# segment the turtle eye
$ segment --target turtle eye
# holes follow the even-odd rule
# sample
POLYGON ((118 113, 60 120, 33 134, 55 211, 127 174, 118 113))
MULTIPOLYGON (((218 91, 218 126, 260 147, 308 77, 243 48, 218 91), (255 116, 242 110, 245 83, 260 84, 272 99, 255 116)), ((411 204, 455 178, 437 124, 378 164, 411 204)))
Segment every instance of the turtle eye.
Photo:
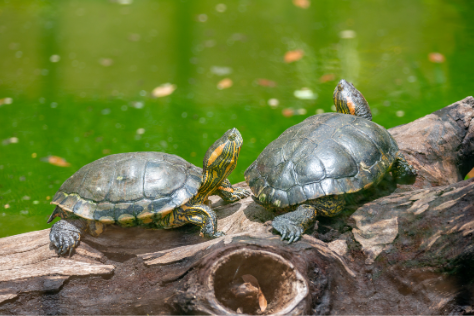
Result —
POLYGON ((340 91, 343 90, 343 85, 342 84, 338 84, 337 88, 339 92, 340 91))
POLYGON ((232 141, 236 139, 237 135, 234 133, 233 133, 229 135, 228 138, 228 139, 232 141))

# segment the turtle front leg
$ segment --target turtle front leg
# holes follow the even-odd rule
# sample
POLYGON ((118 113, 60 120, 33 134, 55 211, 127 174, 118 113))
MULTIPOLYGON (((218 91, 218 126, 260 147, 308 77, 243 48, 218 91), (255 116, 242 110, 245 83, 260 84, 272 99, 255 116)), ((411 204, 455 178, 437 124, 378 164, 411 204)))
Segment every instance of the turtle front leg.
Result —
POLYGON ((295 211, 283 214, 274 218, 272 222, 273 228, 278 231, 281 235, 281 240, 288 239, 288 244, 298 240, 304 232, 315 221, 317 214, 316 210, 313 206, 304 204, 298 207, 295 211))
POLYGON ((343 210, 346 204, 345 196, 339 195, 334 195, 330 196, 324 196, 314 200, 308 201, 309 204, 302 204, 294 211, 275 217, 272 223, 273 228, 277 230, 282 236, 282 240, 287 238, 290 244, 291 243, 298 240, 306 229, 308 229, 314 222, 318 215, 330 217, 335 216, 343 210))
POLYGON ((228 179, 226 179, 226 180, 222 182, 220 186, 216 189, 215 194, 216 194, 222 198, 225 202, 234 202, 247 197, 250 196, 251 193, 247 190, 243 188, 237 187, 233 187, 228 179))
POLYGON ((189 223, 196 225, 201 227, 201 236, 212 237, 219 237, 225 235, 223 232, 217 231, 217 218, 215 213, 211 208, 204 204, 198 203, 193 204, 188 202, 186 204, 174 209, 174 210, 162 218, 156 220, 155 223, 158 228, 167 229, 179 227, 189 223))
POLYGON ((407 162, 404 156, 401 152, 397 152, 397 157, 393 166, 391 170, 394 177, 397 181, 398 183, 405 184, 410 184, 414 182, 417 175, 417 170, 407 162))
POLYGON ((56 253, 59 255, 65 255, 69 250, 69 255, 71 255, 73 248, 77 246, 79 242, 81 235, 85 230, 87 226, 87 220, 81 219, 62 219, 55 223, 52 227, 49 235, 51 244, 56 248, 56 253))
POLYGON ((201 227, 200 235, 207 237, 220 237, 225 235, 225 233, 217 230, 217 217, 214 211, 206 205, 201 204, 189 206, 186 210, 185 216, 188 220, 190 224, 191 223, 201 227))

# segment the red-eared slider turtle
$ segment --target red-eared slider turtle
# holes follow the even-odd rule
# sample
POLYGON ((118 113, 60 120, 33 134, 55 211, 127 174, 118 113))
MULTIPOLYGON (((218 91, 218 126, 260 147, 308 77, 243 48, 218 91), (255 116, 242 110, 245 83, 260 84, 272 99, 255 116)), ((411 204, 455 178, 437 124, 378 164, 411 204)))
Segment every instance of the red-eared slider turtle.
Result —
POLYGON ((172 228, 191 223, 201 227, 201 236, 218 237, 224 233, 217 231, 217 221, 214 211, 204 203, 210 195, 218 195, 226 201, 233 202, 251 194, 242 188, 233 188, 230 182, 226 179, 235 168, 243 140, 238 130, 234 128, 228 131, 209 148, 205 155, 202 169, 175 155, 158 152, 139 152, 110 155, 95 161, 83 167, 63 183, 51 202, 57 206, 48 221, 48 223, 58 216, 62 218, 51 227, 50 241, 56 248, 58 254, 65 254, 76 246, 82 234, 86 232, 96 237, 103 231, 104 224, 117 224, 123 226, 135 226, 140 225, 152 228, 172 228))
POLYGON ((369 105, 361 93, 345 80, 341 80, 336 87, 333 97, 338 113, 328 113, 312 116, 300 123, 287 129, 275 140, 269 144, 245 172, 245 178, 253 193, 254 200, 265 207, 287 212, 274 218, 272 225, 282 236, 282 240, 287 238, 290 243, 300 238, 302 233, 313 223, 317 215, 333 216, 342 211, 351 194, 367 188, 379 182, 387 172, 391 171, 395 179, 413 179, 417 171, 407 163, 396 142, 386 129, 371 121, 372 117, 369 105))

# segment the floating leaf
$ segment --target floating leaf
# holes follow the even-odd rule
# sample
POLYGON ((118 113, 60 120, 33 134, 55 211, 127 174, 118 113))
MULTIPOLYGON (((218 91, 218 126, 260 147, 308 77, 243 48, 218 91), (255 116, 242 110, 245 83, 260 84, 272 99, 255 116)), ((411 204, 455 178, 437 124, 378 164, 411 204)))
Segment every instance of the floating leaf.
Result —
POLYGON ((13 99, 8 97, 6 98, 4 98, 0 99, 0 106, 6 104, 11 104, 13 101, 13 99))
POLYGON ((436 52, 431 52, 433 53, 429 53, 428 58, 430 62, 437 63, 441 63, 445 62, 445 56, 443 54, 436 52))
POLYGON ((139 41, 141 37, 140 34, 134 33, 130 33, 128 39, 131 41, 135 41, 135 42, 139 41))
POLYGON ((289 51, 285 54, 284 59, 286 63, 290 63, 293 62, 300 60, 304 55, 304 54, 303 50, 295 50, 293 51, 289 51))
POLYGON ((308 100, 313 100, 317 98, 317 94, 312 91, 311 89, 307 88, 302 88, 302 89, 294 91, 294 96, 299 99, 308 100))
POLYGON ((277 107, 279 104, 279 100, 275 98, 272 98, 268 100, 268 105, 272 107, 277 107))
POLYGON ((223 80, 219 81, 218 85, 217 83, 217 88, 220 90, 229 88, 233 85, 233 81, 229 78, 224 78, 223 80))
POLYGON ((340 38, 347 39, 351 39, 356 37, 356 32, 352 30, 344 30, 339 33, 340 38))
POLYGON ((266 87, 274 87, 276 86, 276 82, 275 82, 271 80, 265 79, 261 78, 263 79, 258 79, 257 81, 258 85, 266 87))
POLYGON ((228 67, 216 66, 212 66, 210 70, 211 72, 212 73, 217 75, 220 76, 228 75, 232 73, 232 68, 228 67))
POLYGON ((282 112, 283 116, 288 117, 290 117, 294 115, 294 109, 290 108, 285 108, 287 109, 283 109, 282 112))
POLYGON ((321 79, 319 79, 321 83, 325 83, 326 82, 335 80, 335 78, 336 78, 334 74, 330 73, 331 74, 324 74, 324 75, 319 78, 321 79))
POLYGON ((111 66, 113 64, 113 60, 110 58, 101 58, 99 61, 100 64, 105 67, 111 66))
POLYGON ((307 9, 310 5, 310 1, 308 0, 293 0, 293 4, 298 7, 305 9, 307 9))
POLYGON ((2 141, 2 144, 5 145, 11 144, 18 143, 18 141, 19 141, 17 137, 10 137, 12 138, 8 138, 2 141))
POLYGON ((297 109, 296 112, 298 115, 305 115, 307 114, 307 110, 304 108, 299 108, 301 109, 297 109))
POLYGON ((64 158, 56 156, 49 156, 47 157, 42 159, 42 161, 44 161, 56 166, 65 167, 69 167, 70 165, 64 158))
POLYGON ((157 98, 159 97, 163 97, 167 96, 171 94, 176 90, 177 86, 173 84, 169 83, 165 83, 157 87, 152 91, 152 95, 157 98))

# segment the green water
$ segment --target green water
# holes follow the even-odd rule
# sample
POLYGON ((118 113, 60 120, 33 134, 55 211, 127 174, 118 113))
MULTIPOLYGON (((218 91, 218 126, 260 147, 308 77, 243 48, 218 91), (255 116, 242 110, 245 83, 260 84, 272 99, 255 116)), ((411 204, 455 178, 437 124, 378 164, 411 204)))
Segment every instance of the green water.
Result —
POLYGON ((229 179, 233 182, 244 181, 243 172, 264 147, 286 129, 318 111, 331 111, 333 89, 341 77, 353 82, 369 101, 376 121, 387 128, 406 123, 473 94, 474 4, 471 0, 420 0, 314 1, 305 9, 296 6, 289 0, 190 1, 172 0, 123 0, 117 1, 91 0, 31 1, 0 1, 0 129, 0 237, 49 227, 46 221, 53 208, 48 201, 64 181, 82 166, 107 154, 135 151, 163 151, 178 155, 199 166, 207 148, 229 128, 236 127, 241 131, 244 141, 238 165, 229 179), (175 84, 177 88, 171 95, 158 98, 150 96, 153 89, 165 83, 175 84), (285 52, 301 49, 305 54, 300 60, 290 63, 284 61, 285 52), (70 163, 70 167, 59 167, 44 161, 47 156, 60 156, 70 163), (311 99, 298 99, 293 93, 304 88, 312 89, 311 99), (428 55, 435 52, 442 54, 446 60, 440 63, 430 62, 428 55), (219 90, 216 85, 225 78, 232 79, 233 86, 219 90), (296 114, 288 118, 282 114, 284 109, 291 109, 296 114), (261 79, 271 80, 276 86, 261 85, 261 79))

